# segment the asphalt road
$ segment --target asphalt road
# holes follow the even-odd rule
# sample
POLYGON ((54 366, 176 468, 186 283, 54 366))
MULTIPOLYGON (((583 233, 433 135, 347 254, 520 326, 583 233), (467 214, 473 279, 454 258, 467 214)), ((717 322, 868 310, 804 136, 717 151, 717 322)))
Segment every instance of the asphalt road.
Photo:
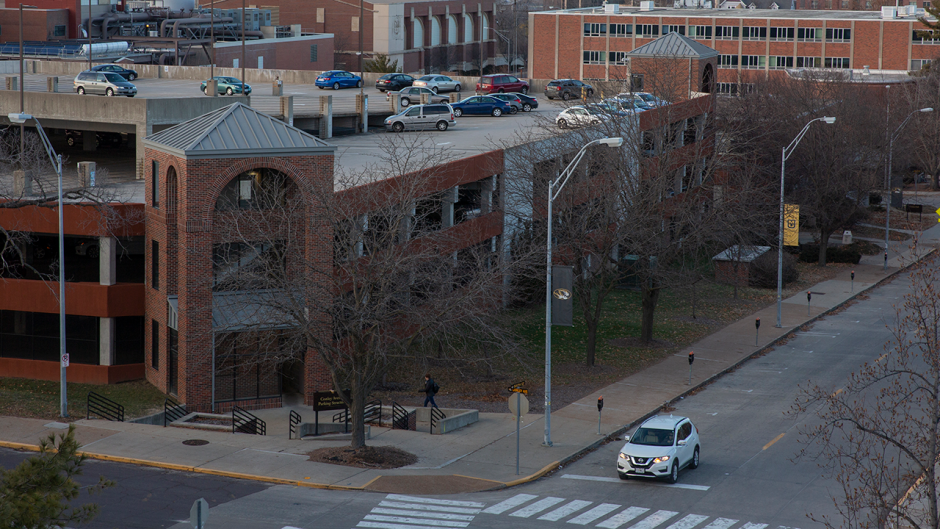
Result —
MULTIPOLYGON (((905 294, 909 282, 902 276, 842 311, 824 319, 771 352, 748 363, 679 403, 673 414, 690 416, 701 432, 702 460, 699 469, 682 471, 677 485, 634 479, 622 481, 616 477, 615 462, 621 443, 614 441, 534 483, 499 491, 432 498, 315 490, 262 484, 97 462, 89 464, 88 475, 102 474, 118 482, 118 487, 101 496, 102 516, 88 527, 191 527, 185 521, 194 499, 205 496, 211 507, 207 528, 283 529, 348 528, 412 529, 418 527, 533 528, 587 526, 615 529, 805 529, 823 527, 806 517, 836 514, 828 495, 841 491, 837 484, 823 475, 812 461, 797 459, 799 426, 812 423, 812 415, 796 418, 784 415, 796 397, 798 385, 811 381, 835 391, 852 371, 881 355, 894 317, 891 308, 905 294)), ((0 450, 0 464, 6 466, 21 455, 0 450)))

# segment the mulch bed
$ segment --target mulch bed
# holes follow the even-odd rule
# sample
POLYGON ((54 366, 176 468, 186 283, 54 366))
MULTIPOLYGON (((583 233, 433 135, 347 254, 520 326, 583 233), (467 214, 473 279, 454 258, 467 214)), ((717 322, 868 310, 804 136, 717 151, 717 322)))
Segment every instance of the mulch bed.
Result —
POLYGON ((388 469, 397 468, 413 464, 418 461, 417 456, 394 447, 386 446, 365 446, 357 449, 346 447, 333 447, 316 449, 308 453, 309 461, 357 467, 359 468, 388 469))

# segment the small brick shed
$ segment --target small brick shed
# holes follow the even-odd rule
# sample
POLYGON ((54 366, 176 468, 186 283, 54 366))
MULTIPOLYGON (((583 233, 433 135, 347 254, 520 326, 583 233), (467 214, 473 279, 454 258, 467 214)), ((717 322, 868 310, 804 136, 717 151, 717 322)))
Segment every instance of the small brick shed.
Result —
POLYGON ((715 265, 716 281, 724 283, 745 286, 749 285, 750 267, 753 261, 770 250, 771 246, 749 246, 735 245, 723 251, 711 259, 715 265))

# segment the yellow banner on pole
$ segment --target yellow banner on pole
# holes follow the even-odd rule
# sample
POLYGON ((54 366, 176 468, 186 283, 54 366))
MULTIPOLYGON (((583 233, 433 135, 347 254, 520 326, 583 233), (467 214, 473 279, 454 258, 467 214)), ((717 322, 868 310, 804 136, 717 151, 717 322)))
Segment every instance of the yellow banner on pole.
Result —
POLYGON ((791 204, 785 204, 784 211, 784 246, 799 246, 799 205, 791 204))

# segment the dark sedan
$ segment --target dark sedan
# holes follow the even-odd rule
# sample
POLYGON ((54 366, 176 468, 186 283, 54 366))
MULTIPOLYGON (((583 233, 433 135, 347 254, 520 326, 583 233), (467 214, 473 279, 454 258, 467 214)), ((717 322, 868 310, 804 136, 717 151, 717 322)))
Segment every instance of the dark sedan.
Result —
POLYGON ((375 88, 382 92, 389 91, 397 91, 412 86, 414 79, 412 76, 400 73, 390 73, 382 76, 376 81, 375 88))
POLYGON ((463 115, 491 115, 495 117, 511 113, 511 106, 508 102, 488 96, 471 96, 459 102, 451 104, 455 117, 459 117, 463 115))
POLYGON ((119 65, 113 64, 103 64, 94 66, 89 70, 97 72, 114 73, 120 75, 125 79, 129 81, 133 81, 140 76, 133 70, 127 69, 119 65))
POLYGON ((518 97, 522 102, 522 109, 524 112, 528 112, 534 109, 538 108, 539 105, 536 97, 526 94, 516 92, 514 93, 509 93, 509 95, 513 95, 518 97))

